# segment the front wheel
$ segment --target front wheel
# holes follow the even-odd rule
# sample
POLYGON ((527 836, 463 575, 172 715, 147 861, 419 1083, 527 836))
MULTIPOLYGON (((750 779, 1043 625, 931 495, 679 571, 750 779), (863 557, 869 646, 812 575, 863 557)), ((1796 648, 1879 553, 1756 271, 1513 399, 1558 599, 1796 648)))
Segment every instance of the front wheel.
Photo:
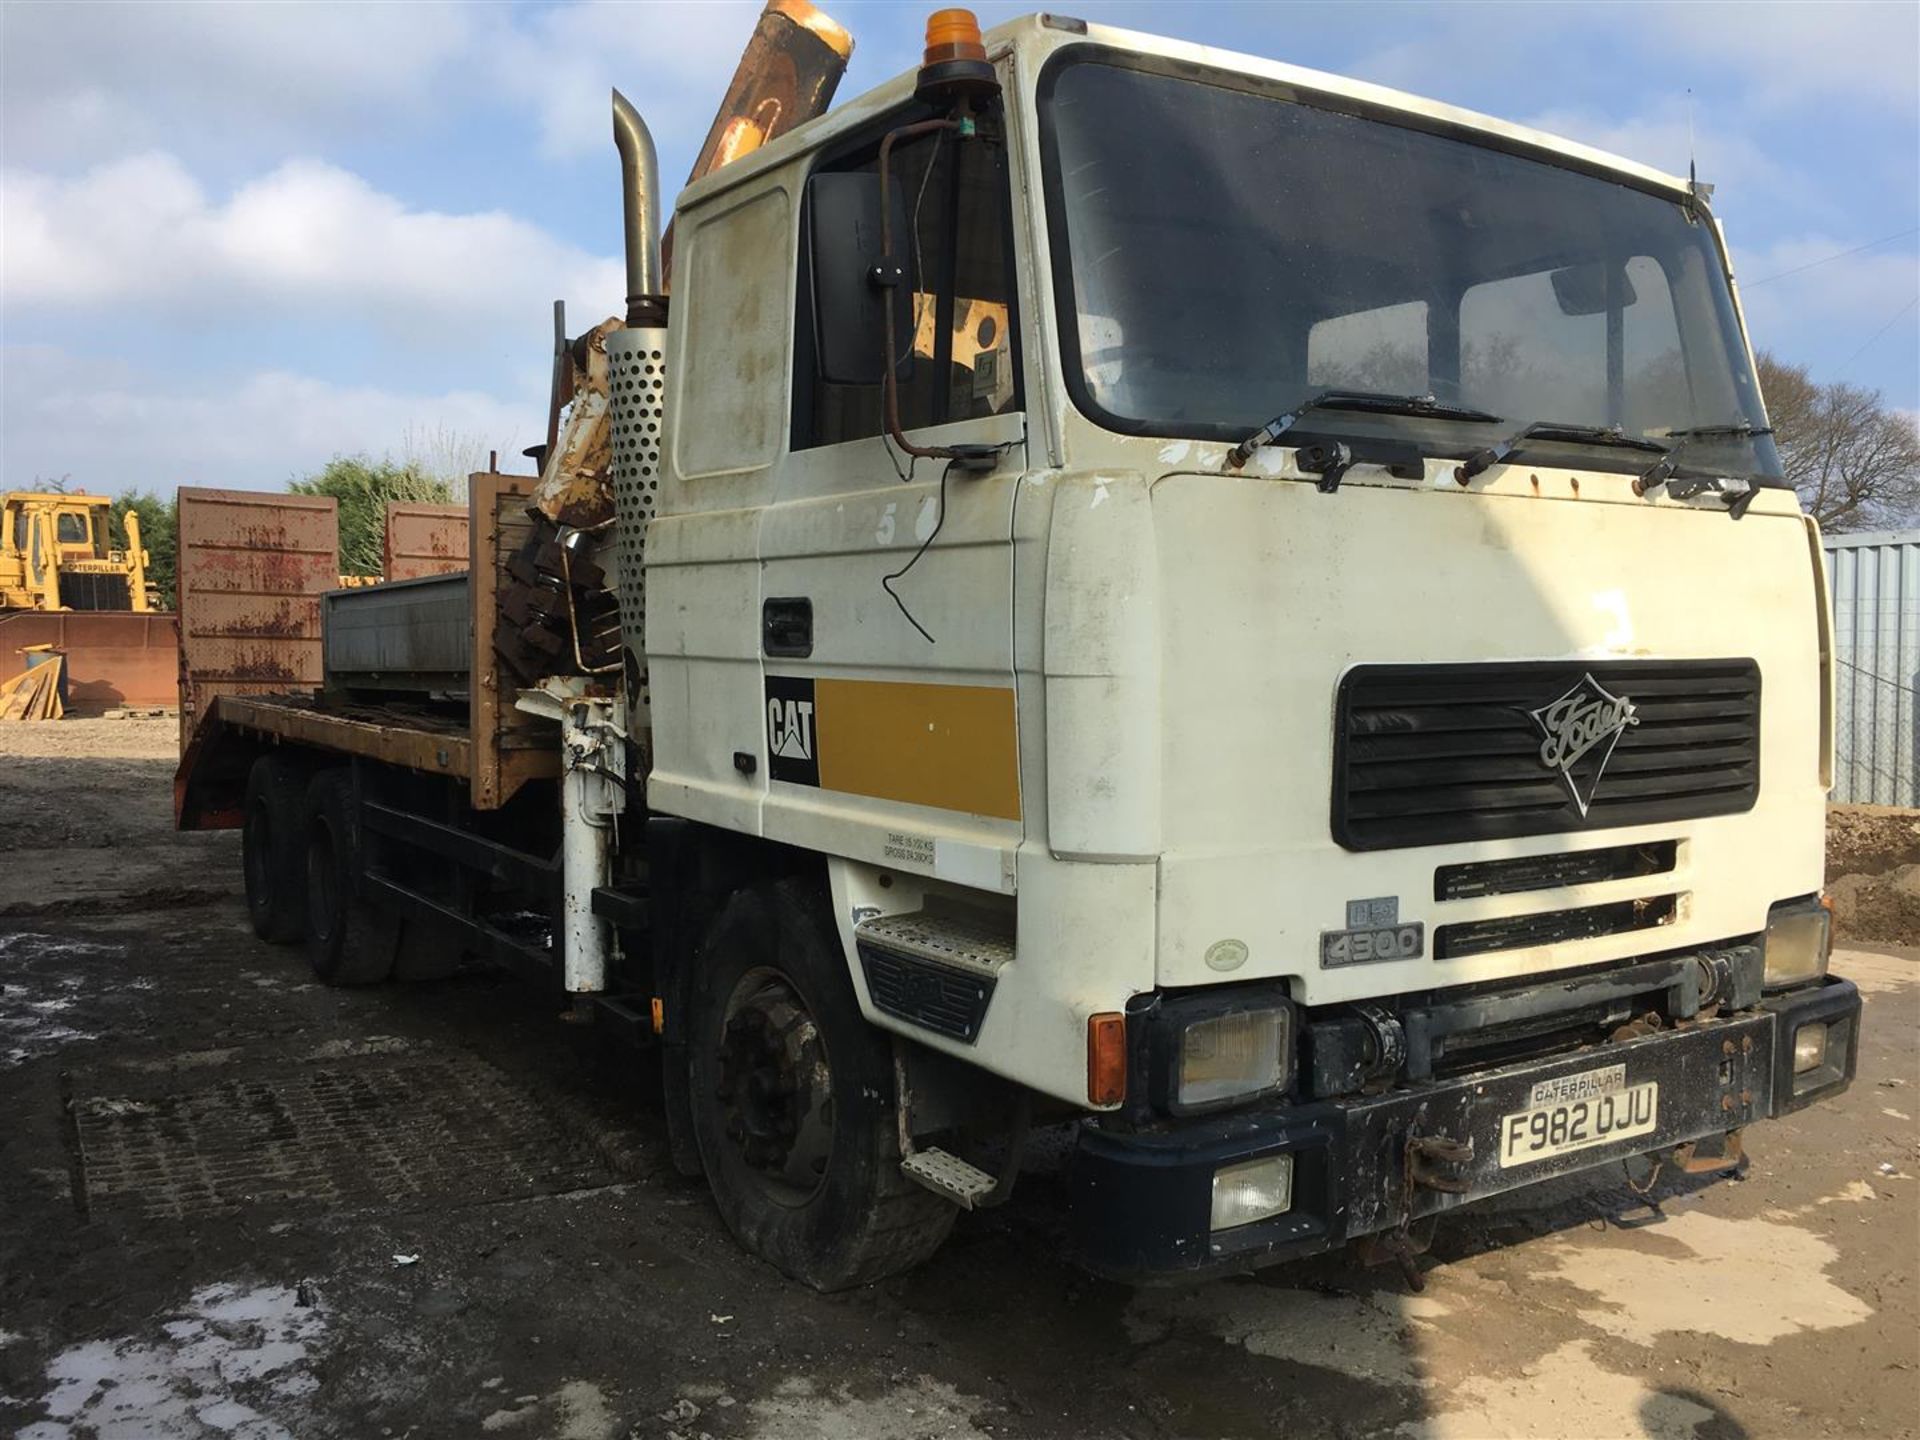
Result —
POLYGON ((695 1139, 718 1209, 737 1240, 790 1276, 823 1291, 844 1289, 908 1270, 930 1256, 953 1226, 954 1208, 901 1174, 890 1046, 861 1014, 833 929, 817 899, 798 881, 736 892, 710 928, 702 948, 690 1015, 689 1090, 695 1139))

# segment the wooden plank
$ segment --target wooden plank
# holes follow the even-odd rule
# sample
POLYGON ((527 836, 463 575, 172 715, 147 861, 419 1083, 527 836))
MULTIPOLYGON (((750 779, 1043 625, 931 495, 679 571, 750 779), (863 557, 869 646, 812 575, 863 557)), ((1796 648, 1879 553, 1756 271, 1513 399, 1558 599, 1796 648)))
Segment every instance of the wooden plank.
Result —
POLYGON ((516 683, 502 668, 494 653, 498 597, 506 578, 504 566, 533 530, 525 508, 538 477, 477 473, 469 477, 470 570, 472 577, 474 651, 470 687, 471 732, 474 749, 471 777, 471 805, 480 811, 501 808, 526 782, 557 777, 560 772, 558 738, 554 724, 515 709, 516 683))

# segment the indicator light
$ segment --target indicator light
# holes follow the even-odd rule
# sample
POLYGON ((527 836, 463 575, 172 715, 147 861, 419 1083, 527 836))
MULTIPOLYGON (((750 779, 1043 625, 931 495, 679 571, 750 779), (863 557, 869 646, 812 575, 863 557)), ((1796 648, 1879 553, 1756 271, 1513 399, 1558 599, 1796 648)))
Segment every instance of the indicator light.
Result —
POLYGON ((1089 1017, 1087 1032, 1088 1099, 1090 1104, 1103 1107, 1117 1105, 1125 1099, 1127 1067, 1125 1017, 1118 1012, 1103 1012, 1089 1017))

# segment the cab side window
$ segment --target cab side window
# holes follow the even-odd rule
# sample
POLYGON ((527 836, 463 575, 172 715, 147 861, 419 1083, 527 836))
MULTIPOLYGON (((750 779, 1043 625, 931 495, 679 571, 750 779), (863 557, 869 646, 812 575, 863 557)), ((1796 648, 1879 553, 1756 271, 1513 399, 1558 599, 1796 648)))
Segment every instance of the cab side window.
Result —
MULTIPOLYGON (((911 307, 898 330, 909 338, 896 349, 900 425, 905 430, 991 416, 1020 408, 1014 283, 1005 145, 984 122, 978 136, 964 140, 944 131, 896 144, 890 152, 891 207, 906 218, 906 235, 894 235, 894 250, 906 273, 894 304, 911 307)), ((800 449, 877 436, 884 432, 882 383, 842 383, 829 378, 819 360, 829 338, 861 342, 862 337, 823 337, 821 325, 850 322, 816 309, 810 215, 802 219, 792 448, 800 449)), ((878 132, 849 152, 827 159, 813 174, 878 174, 878 132)), ((885 336, 877 327, 870 337, 876 378, 885 370, 879 355, 885 336)))

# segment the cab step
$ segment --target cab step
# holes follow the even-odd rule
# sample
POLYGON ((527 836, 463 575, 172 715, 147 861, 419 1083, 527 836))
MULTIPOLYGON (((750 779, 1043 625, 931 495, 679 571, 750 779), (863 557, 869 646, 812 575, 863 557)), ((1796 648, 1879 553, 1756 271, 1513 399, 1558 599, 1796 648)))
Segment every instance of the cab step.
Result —
POLYGON ((869 917, 856 925, 854 934, 870 997, 876 1010, 970 1045, 977 1039, 1001 971, 1015 960, 1014 936, 1008 918, 957 909, 869 917))
POLYGON ((926 910, 868 917, 855 926, 856 939, 908 959, 957 968, 991 980, 1016 957, 1010 918, 955 907, 947 910, 926 910))
POLYGON ((901 1169, 907 1176, 926 1188, 970 1211, 997 1187, 996 1177, 937 1147, 929 1147, 910 1154, 902 1161, 901 1169))

